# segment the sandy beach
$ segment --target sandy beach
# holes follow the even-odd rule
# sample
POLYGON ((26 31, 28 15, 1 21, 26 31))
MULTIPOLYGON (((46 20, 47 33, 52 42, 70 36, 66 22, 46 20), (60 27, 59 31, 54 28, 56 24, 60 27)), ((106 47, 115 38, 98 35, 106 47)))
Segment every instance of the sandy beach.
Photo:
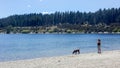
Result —
POLYGON ((57 57, 41 58, 40 58, 25 60, 11 61, 7 62, 0 62, 0 68, 120 68, 120 51, 118 50, 114 51, 108 51, 101 53, 103 54, 91 53, 85 54, 75 55, 61 56, 57 57))

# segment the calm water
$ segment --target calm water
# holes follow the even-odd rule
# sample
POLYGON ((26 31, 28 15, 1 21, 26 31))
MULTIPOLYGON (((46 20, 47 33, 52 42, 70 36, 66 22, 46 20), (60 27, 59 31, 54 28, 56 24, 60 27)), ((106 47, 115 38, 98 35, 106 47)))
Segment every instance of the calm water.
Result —
POLYGON ((116 34, 117 35, 109 34, 7 34, 0 34, 0 61, 11 61, 16 60, 27 59, 43 57, 59 56, 66 55, 70 55, 74 49, 79 48, 81 49, 81 53, 96 52, 97 52, 97 47, 96 43, 98 38, 100 38, 102 43, 102 49, 103 51, 108 50, 120 50, 120 35, 116 34))

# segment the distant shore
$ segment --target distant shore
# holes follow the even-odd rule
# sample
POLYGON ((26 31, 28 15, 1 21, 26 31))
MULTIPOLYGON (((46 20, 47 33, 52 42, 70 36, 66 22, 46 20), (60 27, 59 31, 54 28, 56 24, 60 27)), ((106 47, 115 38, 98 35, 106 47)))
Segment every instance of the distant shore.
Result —
POLYGON ((44 58, 40 58, 25 60, 12 61, 6 62, 0 62, 0 68, 119 68, 120 66, 120 50, 115 50, 113 51, 106 51, 101 54, 93 53, 84 54, 76 55, 72 55, 64 56, 54 57, 44 58))
MULTIPOLYGON (((43 33, 44 32, 40 33, 32 33, 34 32, 26 33, 11 33, 13 32, 10 33, 9 34, 116 34, 120 34, 120 32, 92 32, 88 33, 82 32, 77 33, 73 32, 72 33, 62 32, 55 32, 51 33, 47 32, 43 33)), ((1 32, 0 34, 8 34, 4 32, 1 32)))

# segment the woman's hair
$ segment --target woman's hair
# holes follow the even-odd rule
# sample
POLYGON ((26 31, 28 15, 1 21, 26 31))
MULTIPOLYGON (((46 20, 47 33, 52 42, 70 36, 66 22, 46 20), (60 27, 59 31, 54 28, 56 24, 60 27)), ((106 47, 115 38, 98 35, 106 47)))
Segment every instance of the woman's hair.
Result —
POLYGON ((101 41, 99 38, 98 41, 101 41))

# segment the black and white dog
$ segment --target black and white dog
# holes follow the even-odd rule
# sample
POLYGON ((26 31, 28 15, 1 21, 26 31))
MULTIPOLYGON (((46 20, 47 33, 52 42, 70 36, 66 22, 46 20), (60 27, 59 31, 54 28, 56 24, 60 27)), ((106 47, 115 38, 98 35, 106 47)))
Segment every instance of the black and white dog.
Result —
POLYGON ((73 51, 72 54, 76 54, 74 55, 79 54, 80 54, 80 49, 77 49, 73 51))

